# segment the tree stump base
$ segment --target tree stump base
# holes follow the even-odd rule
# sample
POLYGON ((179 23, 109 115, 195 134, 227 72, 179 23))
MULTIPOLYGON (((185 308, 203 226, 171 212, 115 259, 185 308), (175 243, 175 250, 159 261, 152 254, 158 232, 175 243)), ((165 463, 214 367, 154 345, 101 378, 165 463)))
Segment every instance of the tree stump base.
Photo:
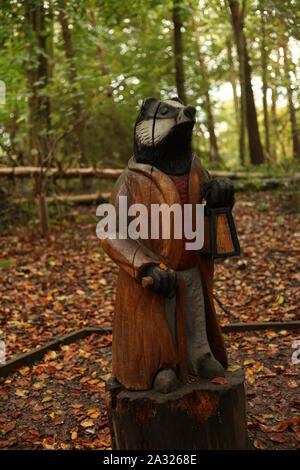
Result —
POLYGON ((248 449, 247 426, 245 404, 244 375, 240 371, 236 373, 226 373, 227 384, 214 384, 209 380, 195 377, 172 393, 162 394, 153 390, 143 391, 130 391, 121 386, 113 377, 106 383, 106 402, 113 450, 209 450, 248 449))

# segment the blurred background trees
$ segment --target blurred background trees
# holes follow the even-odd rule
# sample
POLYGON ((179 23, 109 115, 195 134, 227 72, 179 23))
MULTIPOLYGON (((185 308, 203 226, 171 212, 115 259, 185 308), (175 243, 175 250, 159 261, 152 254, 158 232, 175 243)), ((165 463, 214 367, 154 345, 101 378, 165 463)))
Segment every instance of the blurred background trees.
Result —
POLYGON ((66 167, 92 165, 106 167, 123 167, 132 153, 133 127, 139 105, 145 96, 168 97, 178 94, 186 103, 197 105, 197 122, 193 144, 195 153, 210 167, 234 169, 262 164, 274 167, 300 165, 299 110, 299 24, 299 1, 294 0, 124 0, 0 0, 0 79, 6 84, 6 102, 0 105, 0 165, 36 165, 66 167))

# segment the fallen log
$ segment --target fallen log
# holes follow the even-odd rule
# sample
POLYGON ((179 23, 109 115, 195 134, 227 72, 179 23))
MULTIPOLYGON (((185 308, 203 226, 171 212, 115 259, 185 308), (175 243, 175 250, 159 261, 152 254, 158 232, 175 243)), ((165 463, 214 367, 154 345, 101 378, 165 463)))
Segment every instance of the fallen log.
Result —
MULTIPOLYGON (((57 202, 67 203, 90 204, 99 202, 108 201, 111 193, 108 190, 103 192, 87 194, 81 194, 77 195, 73 194, 63 194, 55 196, 48 196, 46 199, 48 203, 52 203, 57 202)), ((259 185, 257 181, 244 181, 237 184, 235 180, 234 185, 236 192, 242 192, 251 190, 260 191, 268 191, 278 189, 284 186, 286 187, 292 182, 298 181, 294 179, 292 180, 281 180, 283 181, 275 180, 269 180, 261 181, 259 185)), ((30 202, 30 199, 22 197, 23 198, 14 198, 9 200, 14 204, 22 204, 30 202)), ((32 203, 35 200, 31 200, 32 203)))
MULTIPOLYGON (((111 192, 107 191, 105 192, 96 193, 75 195, 73 194, 63 194, 55 196, 48 196, 46 199, 47 203, 53 203, 58 202, 67 203, 86 204, 90 204, 94 202, 98 202, 105 201, 109 200, 111 192)), ((24 204, 30 202, 34 202, 34 199, 28 199, 23 197, 21 198, 14 198, 9 200, 14 204, 24 204)))
MULTIPOLYGON (((67 178, 84 177, 93 177, 107 179, 117 179, 123 171, 123 168, 114 169, 112 168, 96 168, 92 167, 80 168, 69 168, 62 170, 54 167, 52 168, 46 168, 34 166, 18 166, 14 167, 0 167, 0 177, 29 177, 38 176, 42 174, 51 177, 69 179, 67 178)), ((292 175, 283 175, 271 177, 269 174, 265 173, 240 171, 235 172, 233 171, 223 171, 211 170, 210 173, 212 177, 226 177, 233 180, 248 179, 253 179, 262 180, 267 179, 276 181, 282 179, 287 179, 300 180, 300 174, 299 172, 292 175)))
POLYGON ((300 174, 295 174, 294 176, 278 177, 262 179, 248 179, 234 180, 235 191, 240 192, 244 192, 249 190, 253 191, 270 191, 278 189, 284 187, 288 187, 292 184, 299 183, 300 181, 300 174))
POLYGON ((124 169, 106 169, 89 167, 85 168, 70 168, 63 170, 56 168, 45 168, 33 166, 29 167, 24 167, 20 166, 18 167, 0 167, 0 177, 31 177, 38 176, 42 174, 48 176, 48 177, 61 178, 65 179, 79 177, 94 177, 104 179, 117 179, 120 175, 124 169))

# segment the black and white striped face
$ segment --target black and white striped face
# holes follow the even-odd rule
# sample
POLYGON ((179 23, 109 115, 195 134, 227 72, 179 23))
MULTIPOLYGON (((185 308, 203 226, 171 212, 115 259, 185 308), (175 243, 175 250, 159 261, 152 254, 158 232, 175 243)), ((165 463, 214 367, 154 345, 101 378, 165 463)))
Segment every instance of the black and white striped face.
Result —
POLYGON ((136 123, 135 134, 136 143, 140 146, 145 147, 157 147, 179 126, 183 124, 188 124, 191 131, 195 122, 195 109, 191 106, 185 106, 176 98, 164 101, 159 101, 153 98, 147 98, 143 103, 136 123))

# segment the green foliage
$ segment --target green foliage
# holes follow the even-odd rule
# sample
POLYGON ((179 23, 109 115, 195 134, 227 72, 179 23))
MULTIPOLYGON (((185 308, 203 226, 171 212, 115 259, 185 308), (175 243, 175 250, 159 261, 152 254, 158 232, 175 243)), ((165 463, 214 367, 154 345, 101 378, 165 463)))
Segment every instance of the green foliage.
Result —
MULTIPOLYGON (((30 140, 30 102, 33 93, 29 85, 30 77, 39 66, 39 57, 46 53, 48 64, 47 84, 42 80, 33 84, 39 99, 48 98, 50 103, 49 122, 41 131, 54 148, 54 163, 64 167, 78 164, 78 146, 76 142, 76 123, 79 119, 83 131, 86 163, 106 167, 116 167, 125 164, 132 152, 133 127, 139 105, 144 97, 154 95, 163 98, 176 94, 173 46, 172 1, 140 0, 84 0, 80 2, 73 0, 41 2, 30 0, 31 12, 44 3, 45 20, 41 36, 47 40, 47 53, 37 45, 35 32, 28 27, 24 3, 13 0, 0 2, 0 40, 2 52, 0 58, 1 79, 6 85, 6 103, 0 106, 0 160, 3 165, 33 164, 37 153, 30 140), (68 56, 60 22, 62 10, 68 20, 73 50, 72 56, 68 56)), ((209 138, 203 109, 205 84, 199 65, 192 23, 197 18, 202 50, 208 74, 218 142, 225 168, 238 168, 238 126, 230 90, 230 73, 225 39, 233 35, 226 1, 209 0, 182 0, 180 4, 183 23, 185 82, 188 101, 197 105, 197 124, 195 128, 194 151, 209 165, 209 138)), ((261 71, 261 13, 267 16, 268 88, 277 90, 276 128, 271 126, 270 135, 277 156, 272 155, 272 165, 291 160, 292 150, 285 77, 282 59, 277 53, 282 32, 282 17, 286 35, 292 38, 297 48, 299 15, 296 10, 296 0, 248 0, 245 19, 246 34, 249 44, 260 129, 263 133, 262 103, 259 94, 261 71)), ((291 58, 291 72, 296 108, 299 98, 296 88, 296 69, 295 58, 291 58)), ((232 40, 235 75, 238 83, 237 55, 232 40)), ((270 101, 269 112, 272 121, 270 101)))

